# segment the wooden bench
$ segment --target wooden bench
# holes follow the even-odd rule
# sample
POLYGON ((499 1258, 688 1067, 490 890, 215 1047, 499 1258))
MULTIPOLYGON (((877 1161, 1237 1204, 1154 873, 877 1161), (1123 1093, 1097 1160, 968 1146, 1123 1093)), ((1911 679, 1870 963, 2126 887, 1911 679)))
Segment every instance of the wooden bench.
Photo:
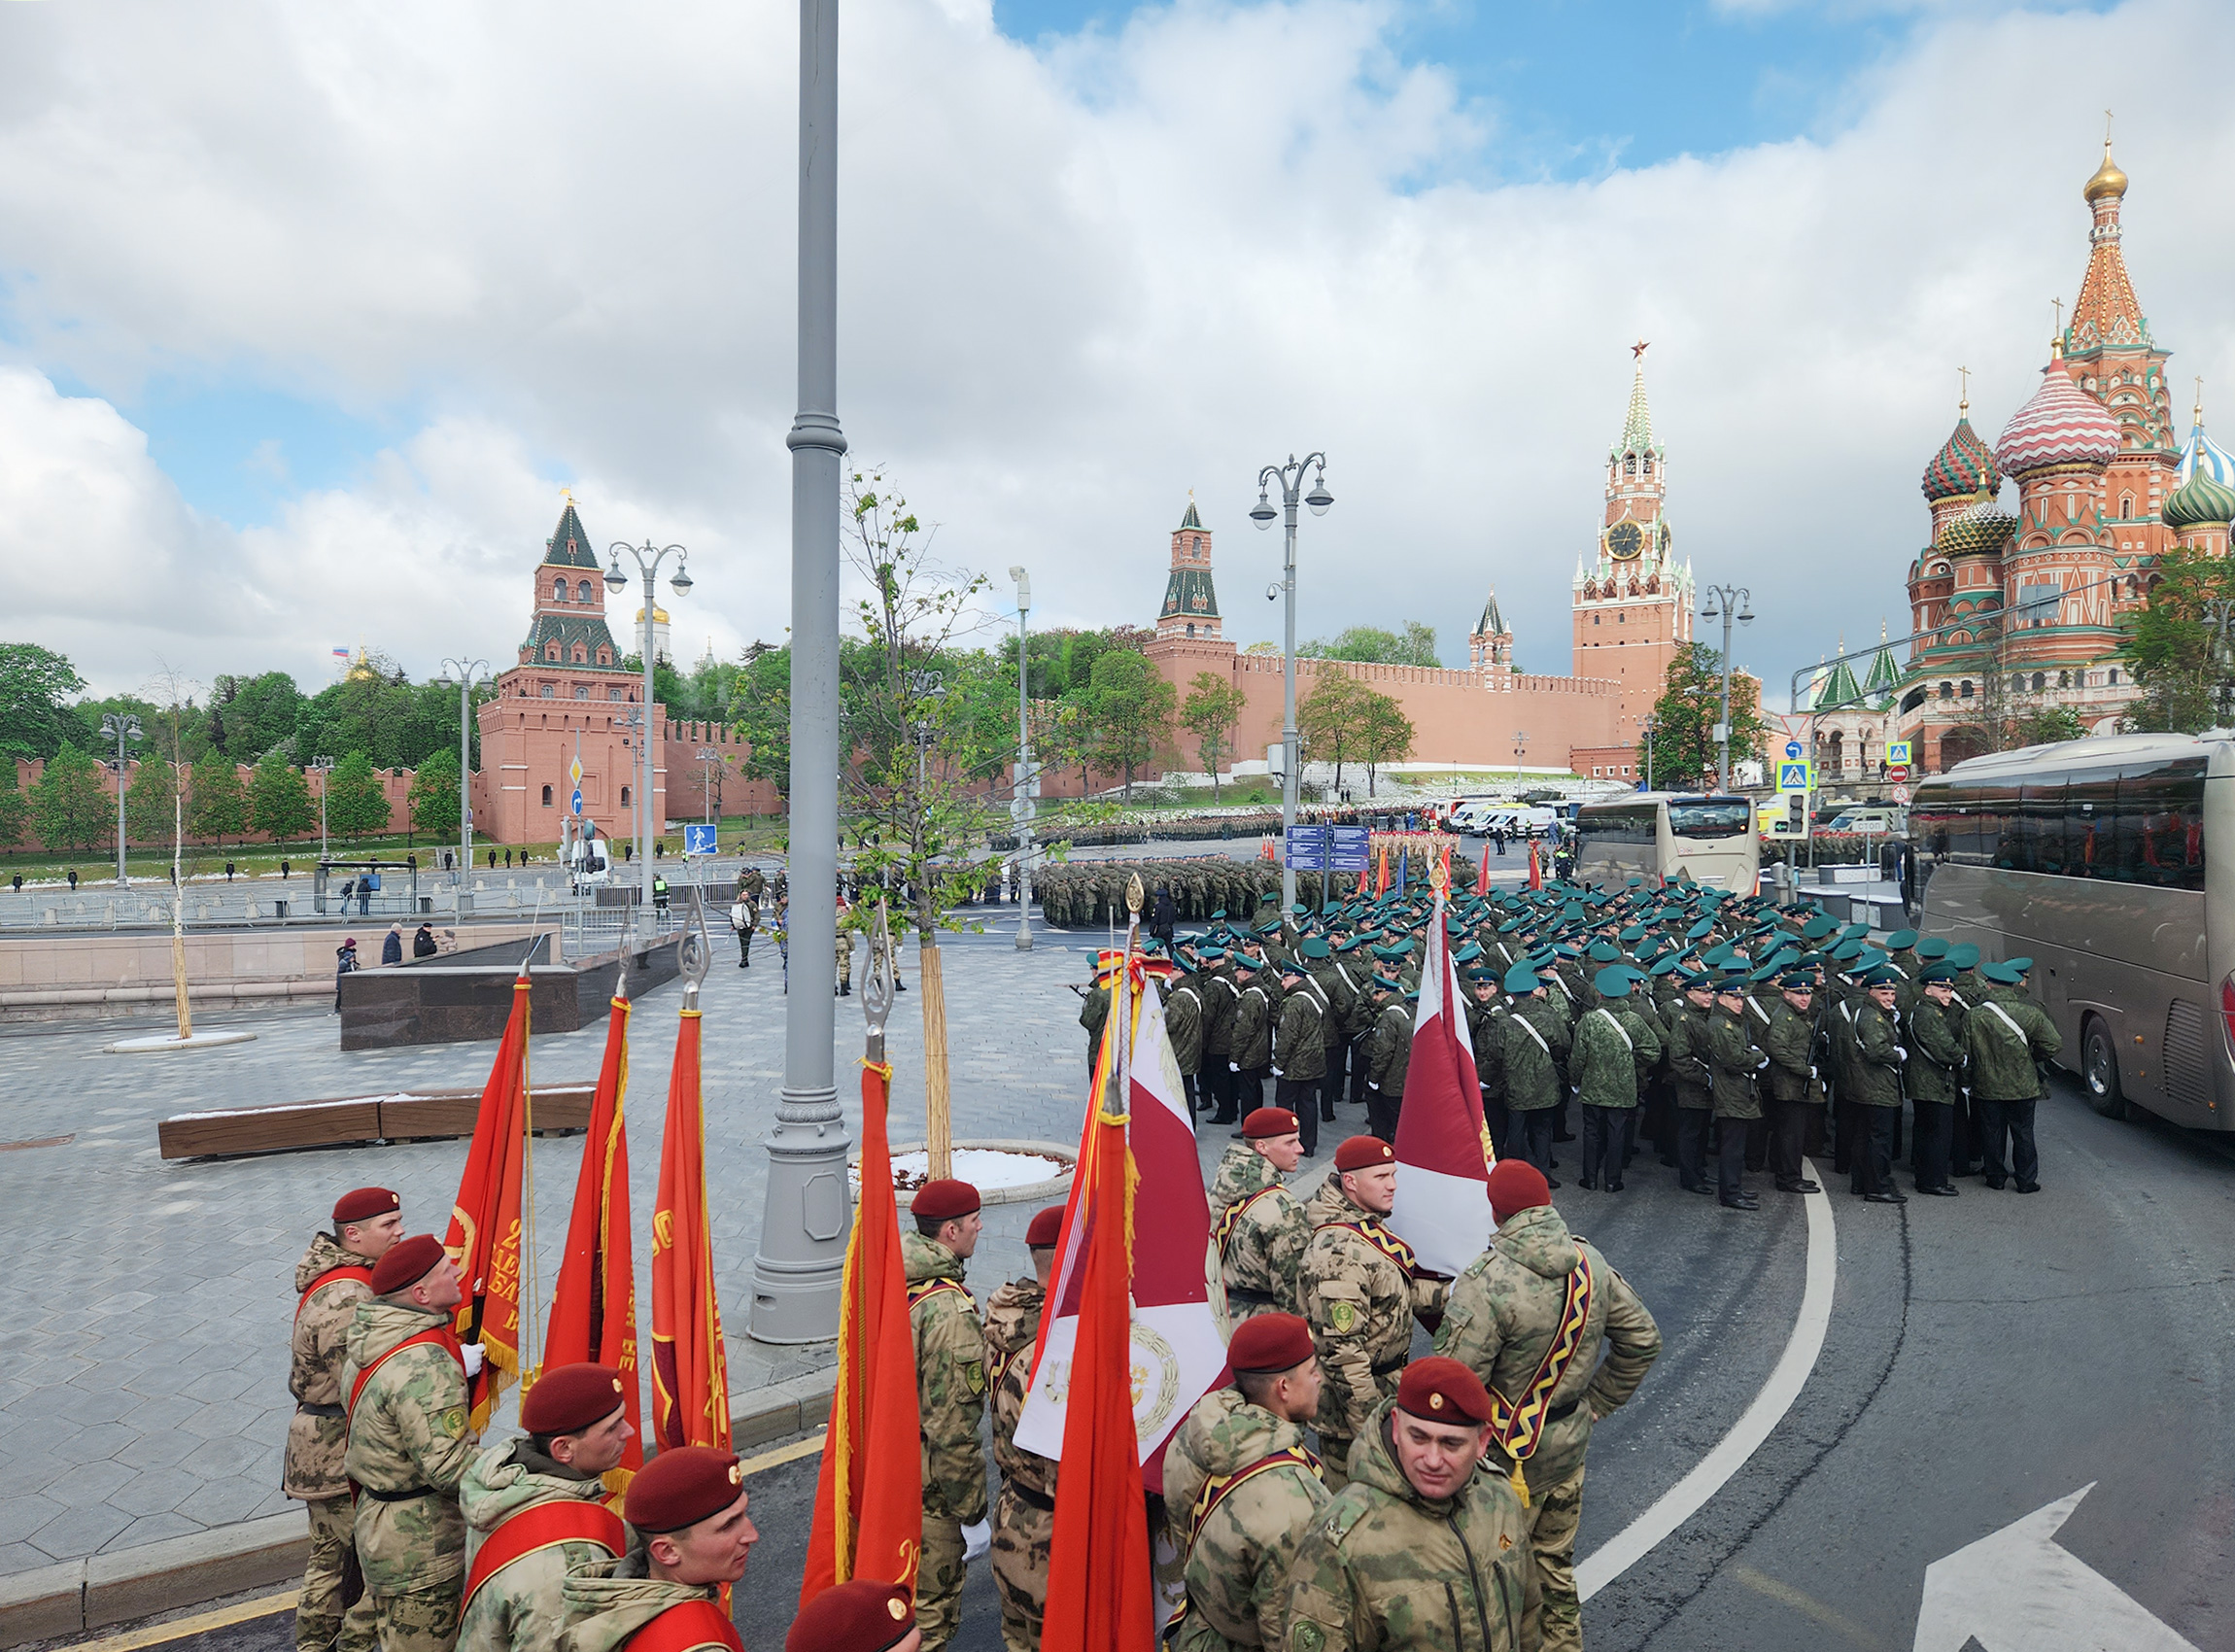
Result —
MULTIPOLYGON (((195 1112, 158 1121, 159 1153, 163 1159, 249 1154, 307 1148, 465 1137, 471 1135, 483 1091, 473 1087, 319 1100, 258 1108, 195 1112)), ((532 1125, 538 1136, 586 1130, 596 1090, 591 1083, 533 1086, 531 1094, 532 1125)))

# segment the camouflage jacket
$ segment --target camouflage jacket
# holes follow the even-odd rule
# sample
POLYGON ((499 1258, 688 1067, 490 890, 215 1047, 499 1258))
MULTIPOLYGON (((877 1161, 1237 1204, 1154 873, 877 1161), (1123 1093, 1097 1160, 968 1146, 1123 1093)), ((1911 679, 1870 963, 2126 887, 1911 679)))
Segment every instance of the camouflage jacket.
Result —
MULTIPOLYGON (((1435 1343, 1436 1352, 1462 1361, 1508 1400, 1518 1402, 1550 1349, 1564 1309, 1566 1281, 1580 1257, 1588 1258, 1595 1290, 1578 1349, 1549 1398, 1550 1419, 1524 1472, 1530 1487, 1540 1490, 1558 1484, 1581 1467, 1594 1422, 1629 1401, 1662 1349, 1662 1337, 1650 1313, 1620 1274, 1586 1241, 1573 1237, 1555 1209, 1545 1206, 1518 1212, 1500 1225, 1490 1248, 1456 1279, 1435 1343)), ((1509 1459, 1494 1445, 1489 1458, 1501 1471, 1510 1471, 1509 1459)))
POLYGON ((1351 1459, 1352 1479, 1306 1531, 1291 1566, 1287 1652, 1517 1652, 1524 1612, 1537 1600, 1537 1583, 1524 1510, 1507 1483, 1478 1466, 1455 1498, 1432 1501, 1423 1498, 1402 1475, 1389 1441, 1389 1403, 1373 1415, 1351 1459))
POLYGON ((2020 989, 1992 984, 1968 1015, 1965 1033, 1973 1092, 1977 1101, 2034 1100, 2045 1092, 2040 1068, 2061 1050, 2061 1037, 2044 1010, 2020 989))
POLYGON ((1003 1284, 989 1299, 984 1313, 983 1347, 986 1385, 991 1412, 995 1465, 1005 1483, 1013 1483, 1050 1498, 1054 1495, 1056 1463, 1014 1446, 1014 1437, 1029 1383, 1032 1349, 1037 1338, 1046 1296, 1036 1278, 1025 1277, 1003 1284))
POLYGON ((1165 1000, 1166 1025, 1172 1044, 1179 1072, 1184 1076, 1193 1076, 1201 1071, 1204 1029, 1203 986, 1196 977, 1188 976, 1178 982, 1165 1000))
POLYGON ((1514 1111, 1533 1111, 1557 1106, 1561 1099, 1560 1064, 1566 1058, 1571 1043, 1564 1015, 1546 999, 1527 998, 1518 1000, 1503 1025, 1503 1049, 1507 1108, 1514 1111))
POLYGON ((1222 965, 1218 969, 1206 972, 1200 978, 1203 989, 1204 1011, 1201 1053, 1205 1066, 1214 1060, 1223 1062, 1230 1059, 1234 1016, 1238 1006, 1238 989, 1229 967, 1222 965))
POLYGON ((1388 1234, 1385 1219, 1351 1202, 1333 1180, 1325 1214, 1307 1247, 1299 1269, 1299 1292, 1324 1376, 1317 1426, 1323 1440, 1358 1438, 1378 1404, 1393 1394, 1410 1349, 1416 1313, 1432 1317, 1441 1306, 1443 1282, 1416 1277, 1366 1234, 1388 1234))
POLYGON ((1300 1261, 1311 1239, 1312 1225, 1292 1192, 1283 1183, 1279 1172, 1246 1142, 1231 1144, 1220 1164, 1209 1198, 1215 1238, 1227 1213, 1263 1192, 1238 1214, 1221 1245, 1221 1272, 1231 1321, 1237 1324, 1259 1312, 1296 1312, 1300 1261))
POLYGON ((1893 1016, 1866 999, 1855 1011, 1856 1058, 1850 1076, 1850 1097, 1863 1105, 1898 1108, 1901 1104, 1903 1056, 1893 1016))
POLYGON ((1272 1054, 1272 1064, 1289 1081, 1307 1082, 1323 1079, 1325 1069, 1325 1025, 1328 1012, 1316 984, 1308 981, 1285 996, 1272 1054))
MULTIPOLYGON (((464 1608, 456 1645, 460 1652, 538 1652, 557 1638, 564 1614, 561 1588, 571 1570, 614 1558, 593 1543, 565 1542, 523 1555, 488 1579, 464 1608)), ((460 1488, 461 1506, 476 1551, 506 1519, 533 1505, 561 1500, 598 1500, 604 1493, 598 1477, 583 1478, 534 1452, 526 1439, 488 1448, 471 1463, 460 1488)))
POLYGON ((1687 1002, 1672 1015, 1668 1050, 1668 1068, 1675 1084, 1678 1106, 1701 1111, 1711 1107, 1713 1075, 1708 1056, 1709 1015, 1687 1002))
POLYGON ((565 1619, 555 1652, 618 1652, 637 1632, 668 1608, 696 1600, 717 1600, 717 1589, 650 1578, 644 1554, 639 1550, 616 1562, 600 1562, 568 1574, 561 1589, 565 1619))
POLYGON ((1089 983, 1083 993, 1079 1022, 1086 1033, 1086 1058, 1090 1070, 1097 1058, 1110 1010, 1110 994, 1105 988, 1089 983))
POLYGON ((1965 1075, 1967 1025, 1967 1012, 1953 999, 1943 1008, 1921 993, 1905 1019, 1909 1058, 1903 1070, 1905 1093, 1912 1099, 1938 1103, 1953 1103, 1965 1075))
POLYGON ((1782 1102, 1805 1102, 1810 1095, 1815 1026, 1811 1017, 1803 1015, 1788 1004, 1780 1003, 1762 1045, 1771 1063, 1764 1074, 1771 1097, 1782 1102))
MULTIPOLYGON (((291 1498, 321 1499, 345 1496, 349 1490, 343 1464, 348 1436, 347 1421, 340 1409, 346 1396, 340 1379, 345 1358, 344 1342, 358 1303, 370 1298, 369 1283, 355 1278, 332 1281, 319 1288, 301 1306, 292 1325, 290 1391, 299 1405, 289 1423, 282 1488, 291 1498)), ((343 1249, 332 1234, 316 1233, 294 1273, 298 1296, 322 1275, 346 1264, 369 1267, 368 1260, 343 1249)))
POLYGON ((1503 1021, 1509 1016, 1505 1006, 1495 998, 1486 1005, 1470 995, 1465 1004, 1471 1050, 1479 1085, 1486 1099, 1493 1102, 1503 1101, 1505 1090, 1503 1056, 1503 1021))
POLYGON ((1297 1463, 1260 1470, 1222 1495, 1192 1532, 1186 1528, 1205 1486, 1260 1463, 1277 1452, 1302 1450, 1303 1428, 1247 1401, 1235 1388, 1215 1389, 1199 1400, 1176 1434, 1164 1460, 1165 1501, 1186 1553, 1186 1611, 1201 1618, 1226 1646, 1282 1648, 1286 1635, 1290 1562, 1306 1528, 1328 1500, 1324 1486, 1312 1465, 1297 1463))
POLYGON ((1714 1111, 1717 1118, 1751 1119, 1763 1117, 1753 1080, 1764 1057, 1751 1043, 1743 1022, 1718 1005, 1709 1017, 1708 1054, 1713 1073, 1714 1111))
POLYGON ((1611 1108, 1633 1108, 1637 1105, 1639 1074, 1659 1059, 1662 1046, 1653 1031, 1633 1010, 1602 1002, 1581 1017, 1574 1032, 1569 1066, 1582 1105, 1611 1108))
POLYGON ((1409 1007, 1401 1000, 1393 999, 1378 1013, 1371 1037, 1366 1073, 1368 1083, 1390 1101, 1401 1102, 1413 1035, 1413 1017, 1409 1007))
POLYGON ((979 1436, 987 1395, 983 1334, 975 1301, 963 1286, 964 1264, 950 1250, 932 1239, 904 1229, 901 1235, 905 1271, 910 1286, 911 1319, 918 1381, 925 1512, 971 1524, 986 1519, 985 1476, 979 1436))
POLYGON ((1270 1067, 1272 1056, 1273 1011, 1271 995, 1262 980, 1253 979, 1251 984, 1242 990, 1235 1012, 1230 1037, 1229 1062, 1244 1072, 1270 1067))
MULTIPOLYGON (((426 1344, 403 1350, 380 1364, 366 1384, 350 1417, 345 1465, 349 1477, 369 1493, 428 1489, 425 1495, 393 1501, 366 1495, 358 1499, 355 1516, 356 1542, 367 1592, 384 1597, 440 1584, 460 1575, 464 1564, 465 1531, 457 1493, 479 1443, 468 1423, 466 1382, 462 1366, 444 1346, 426 1344)), ((347 1335, 344 1399, 358 1373, 409 1337, 450 1322, 448 1311, 429 1311, 369 1297, 359 1304, 347 1335)))

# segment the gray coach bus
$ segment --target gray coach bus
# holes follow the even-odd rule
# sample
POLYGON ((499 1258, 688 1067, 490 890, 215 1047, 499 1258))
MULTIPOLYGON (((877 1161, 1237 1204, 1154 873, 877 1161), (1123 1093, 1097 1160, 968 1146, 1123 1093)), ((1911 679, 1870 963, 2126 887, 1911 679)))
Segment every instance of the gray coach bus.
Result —
POLYGON ((1986 960, 2032 957, 2032 986, 2064 1037, 2060 1062, 2077 1069, 2097 1111, 2115 1119, 2131 1103, 2186 1127, 2235 1129, 2235 740, 2176 734, 2086 739, 1975 758, 1919 784, 1911 808, 1903 894, 1918 933, 1976 943, 1986 960))
POLYGON ((1752 895, 1758 884, 1760 847, 1752 800, 1740 795, 1699 795, 1638 792, 1609 802, 1581 805, 1576 813, 1576 879, 1597 888, 1619 884, 1634 874, 1658 884, 1687 872, 1698 884, 1752 895))

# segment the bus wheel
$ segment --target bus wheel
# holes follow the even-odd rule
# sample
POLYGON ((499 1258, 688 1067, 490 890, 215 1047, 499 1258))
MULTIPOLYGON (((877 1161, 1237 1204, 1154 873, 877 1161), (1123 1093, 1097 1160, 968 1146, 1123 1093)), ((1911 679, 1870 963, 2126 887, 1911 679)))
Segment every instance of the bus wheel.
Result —
POLYGON ((2119 1083, 2116 1049, 2106 1025, 2100 1018, 2090 1016, 2084 1028, 2082 1077, 2090 1105, 2099 1114, 2114 1120, 2125 1118, 2126 1108, 2119 1083))

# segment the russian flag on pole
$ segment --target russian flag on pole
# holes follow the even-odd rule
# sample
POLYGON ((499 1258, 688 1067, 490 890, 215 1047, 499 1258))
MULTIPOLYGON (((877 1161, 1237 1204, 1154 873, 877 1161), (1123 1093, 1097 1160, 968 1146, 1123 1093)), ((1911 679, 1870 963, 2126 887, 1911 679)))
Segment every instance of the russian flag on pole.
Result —
POLYGON ((1394 1147, 1397 1165, 1395 1195, 1389 1224, 1411 1244, 1422 1266, 1456 1276, 1487 1248, 1493 1225, 1486 1187, 1493 1155, 1469 1037, 1464 1035, 1465 1014, 1445 930, 1445 890, 1439 885, 1427 930, 1428 946, 1394 1147))
MULTIPOLYGON (((1162 1491, 1162 1450, 1198 1398, 1218 1383, 1225 1368, 1225 1351, 1209 1296, 1213 1262, 1208 1206, 1196 1143, 1155 981, 1142 978, 1137 988, 1137 1027, 1129 1054, 1119 1037, 1107 1037, 1054 1269, 1053 1307, 1046 1325, 1014 1439, 1021 1448, 1053 1459, 1063 1456, 1067 1397, 1080 1382, 1071 1369, 1078 1336, 1089 1233, 1107 1215, 1095 1207, 1090 1160, 1108 1145, 1094 1140, 1109 1084, 1130 1097, 1126 1137, 1138 1181, 1131 1252, 1131 1379, 1139 1458, 1147 1490, 1162 1491)), ((1127 1019, 1121 1003, 1108 1025, 1116 1035, 1127 1019)))

